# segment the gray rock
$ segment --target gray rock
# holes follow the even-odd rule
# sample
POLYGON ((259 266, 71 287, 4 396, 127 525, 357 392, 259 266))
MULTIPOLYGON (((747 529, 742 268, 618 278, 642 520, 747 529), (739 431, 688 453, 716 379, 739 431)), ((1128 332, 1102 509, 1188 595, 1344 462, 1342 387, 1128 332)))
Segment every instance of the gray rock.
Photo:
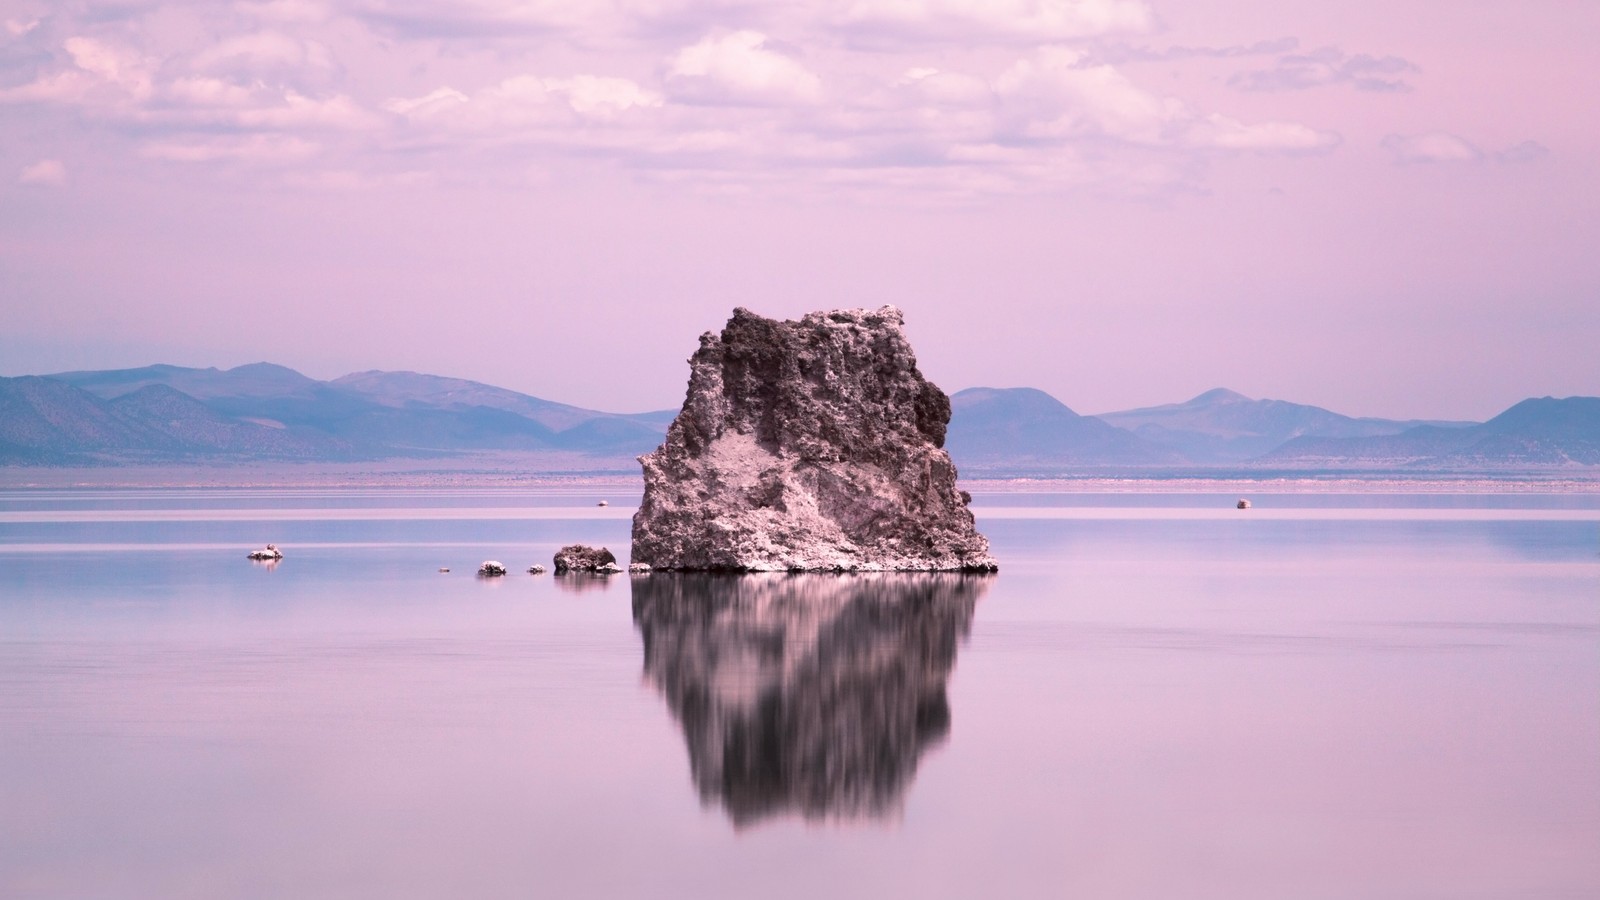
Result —
POLYGON ((554 569, 556 574, 562 574, 570 571, 583 572, 597 572, 605 565, 610 564, 614 566, 617 562, 615 556, 606 548, 594 548, 583 545, 567 545, 556 553, 554 559, 554 569))
POLYGON ((546 573, 546 568, 542 565, 536 564, 529 567, 527 573, 537 575, 546 573))
POLYGON ((609 562, 598 566, 594 571, 598 574, 607 575, 620 573, 624 570, 615 562, 609 562))
POLYGON ((997 567, 956 483, 956 469, 942 447, 951 410, 947 395, 920 375, 897 308, 809 313, 799 321, 776 321, 738 308, 720 334, 705 333, 693 358, 686 400, 660 448, 642 457, 645 495, 633 521, 632 559, 658 569, 724 571, 994 571, 997 567))
POLYGON ((628 572, 631 574, 647 574, 651 572, 652 568, 649 564, 633 562, 628 565, 628 572))
POLYGON ((483 561, 478 570, 478 575, 487 577, 502 576, 507 573, 507 569, 502 563, 493 560, 483 561))

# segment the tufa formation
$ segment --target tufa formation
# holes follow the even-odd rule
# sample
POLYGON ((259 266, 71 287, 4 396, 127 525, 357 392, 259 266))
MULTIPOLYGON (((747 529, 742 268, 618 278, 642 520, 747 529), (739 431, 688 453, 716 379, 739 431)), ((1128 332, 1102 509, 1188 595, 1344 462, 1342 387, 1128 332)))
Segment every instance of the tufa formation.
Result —
POLYGON ((952 410, 947 395, 920 375, 897 308, 809 313, 799 321, 776 321, 738 308, 720 334, 705 333, 693 358, 686 400, 660 448, 642 457, 645 494, 633 521, 632 560, 660 570, 739 571, 994 571, 997 567, 956 482, 956 469, 942 446, 952 410))

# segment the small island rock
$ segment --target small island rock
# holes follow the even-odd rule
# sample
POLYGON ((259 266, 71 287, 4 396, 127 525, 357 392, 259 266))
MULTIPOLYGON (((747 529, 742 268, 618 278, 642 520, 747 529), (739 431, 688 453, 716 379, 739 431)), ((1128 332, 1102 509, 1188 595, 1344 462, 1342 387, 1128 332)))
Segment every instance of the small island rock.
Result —
POLYGON ((493 560, 483 561, 478 570, 478 575, 487 577, 502 576, 507 573, 507 569, 502 563, 493 560))
POLYGON ((997 567, 956 482, 956 469, 942 446, 951 413, 949 398, 919 372, 896 307, 811 313, 798 321, 776 321, 738 308, 720 334, 707 332, 692 359, 686 400, 660 448, 642 457, 645 494, 633 521, 632 559, 665 570, 752 571, 994 571, 997 567))
POLYGON ((617 562, 616 558, 606 547, 594 548, 583 545, 567 545, 557 552, 554 558, 555 573, 559 575, 570 571, 583 572, 599 572, 603 566, 609 564, 615 566, 617 562))

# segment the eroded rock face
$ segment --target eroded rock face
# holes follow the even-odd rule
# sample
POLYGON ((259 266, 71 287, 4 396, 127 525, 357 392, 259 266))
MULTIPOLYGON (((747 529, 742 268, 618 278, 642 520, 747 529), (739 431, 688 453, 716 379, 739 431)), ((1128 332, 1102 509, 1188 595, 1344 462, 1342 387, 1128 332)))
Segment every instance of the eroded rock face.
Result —
POLYGON ((612 566, 611 571, 619 571, 616 558, 606 547, 596 548, 583 545, 569 545, 564 547, 555 554, 553 562, 556 575, 571 571, 592 573, 601 571, 606 566, 612 566))
POLYGON ((633 616, 643 642, 644 669, 684 731, 694 783, 704 803, 723 807, 736 826, 793 814, 811 820, 886 818, 898 814, 925 751, 945 740, 953 723, 946 688, 961 643, 968 636, 976 604, 991 580, 982 576, 945 573, 838 575, 740 575, 656 573, 631 580, 633 616))
POLYGON ((942 447, 951 409, 947 395, 920 375, 896 307, 811 313, 799 321, 775 321, 738 308, 721 333, 705 333, 693 358, 686 401, 660 448, 642 458, 646 493, 633 521, 632 559, 658 570, 753 571, 897 570, 992 571, 997 567, 956 483, 956 469, 942 447))

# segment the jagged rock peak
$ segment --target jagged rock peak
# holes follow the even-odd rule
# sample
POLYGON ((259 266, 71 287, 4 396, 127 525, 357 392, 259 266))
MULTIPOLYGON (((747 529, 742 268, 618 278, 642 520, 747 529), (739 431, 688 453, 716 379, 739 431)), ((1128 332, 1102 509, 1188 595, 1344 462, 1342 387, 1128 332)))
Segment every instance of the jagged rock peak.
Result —
POLYGON ((693 356, 686 400, 660 448, 642 458, 646 493, 633 521, 632 559, 658 569, 756 571, 787 570, 994 570, 996 566, 956 483, 956 469, 942 447, 951 410, 948 397, 919 373, 898 308, 886 306, 879 309, 815 312, 797 321, 770 320, 740 307, 720 333, 706 332, 693 356))

